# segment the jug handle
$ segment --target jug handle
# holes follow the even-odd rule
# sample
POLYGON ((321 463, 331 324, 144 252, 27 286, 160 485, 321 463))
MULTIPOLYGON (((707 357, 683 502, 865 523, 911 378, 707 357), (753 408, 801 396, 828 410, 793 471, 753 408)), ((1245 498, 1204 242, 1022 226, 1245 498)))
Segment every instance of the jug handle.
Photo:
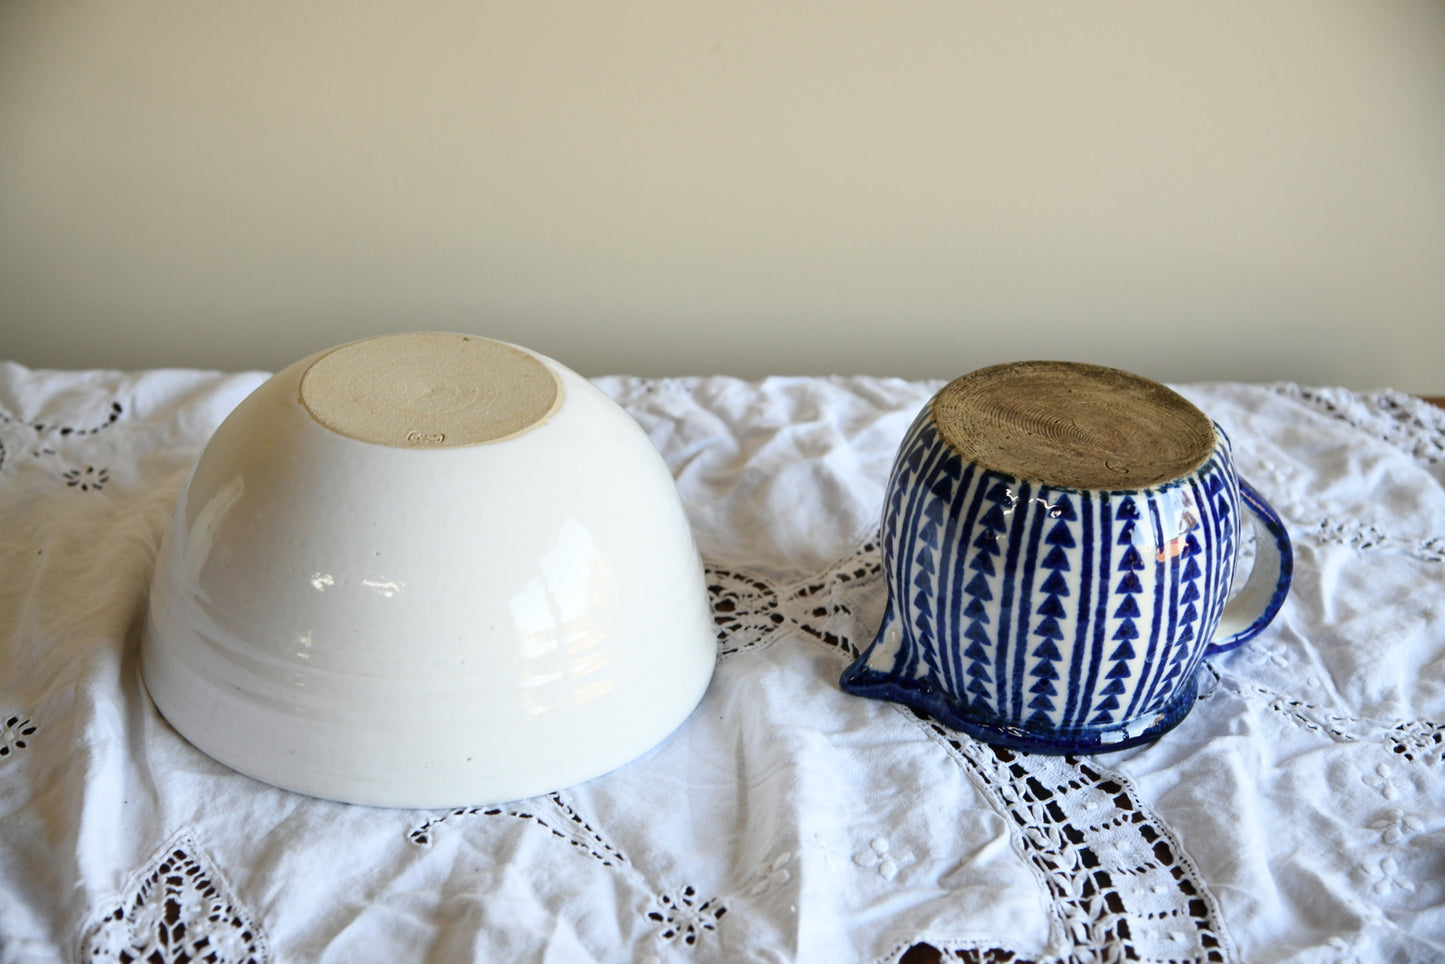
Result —
POLYGON ((1241 503, 1254 524, 1256 533, 1256 553, 1252 569, 1243 587, 1226 606, 1212 640, 1206 650, 1206 656, 1213 656, 1233 649, 1256 636, 1271 622, 1282 606, 1289 591, 1293 568, 1292 544, 1281 518, 1256 489, 1240 479, 1241 503))

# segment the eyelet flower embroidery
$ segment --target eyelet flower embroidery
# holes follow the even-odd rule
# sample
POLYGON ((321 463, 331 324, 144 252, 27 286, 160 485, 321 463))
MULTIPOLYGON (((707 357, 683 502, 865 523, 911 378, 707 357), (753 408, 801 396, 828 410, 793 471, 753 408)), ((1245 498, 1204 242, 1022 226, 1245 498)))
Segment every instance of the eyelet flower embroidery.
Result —
POLYGON ((102 490, 109 481, 108 468, 97 469, 91 465, 82 470, 75 469, 64 472, 63 477, 68 487, 77 488, 81 491, 102 490))
POLYGON ((8 757, 16 751, 27 748, 28 744, 28 738, 38 730, 37 726, 28 719, 13 715, 8 717, 0 728, 0 758, 8 757))
POLYGON ((659 941, 670 943, 680 940, 688 946, 694 946, 702 933, 716 930, 720 919, 728 912, 726 907, 718 897, 699 902, 695 888, 688 885, 675 898, 669 895, 661 895, 657 899, 662 909, 647 913, 648 918, 662 925, 657 937, 659 941))

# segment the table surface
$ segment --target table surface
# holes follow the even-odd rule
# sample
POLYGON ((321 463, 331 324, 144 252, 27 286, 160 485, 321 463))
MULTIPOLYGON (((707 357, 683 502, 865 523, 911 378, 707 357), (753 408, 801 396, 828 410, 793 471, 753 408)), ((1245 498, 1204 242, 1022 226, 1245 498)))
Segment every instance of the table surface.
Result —
POLYGON ((897 706, 843 695, 836 678, 876 627, 885 596, 876 538, 883 487, 904 429, 939 384, 880 378, 598 379, 646 431, 674 473, 704 558, 719 629, 717 673, 698 711, 657 750, 608 776, 531 800, 437 812, 338 805, 281 791, 226 770, 184 742, 153 709, 137 675, 137 655, 154 556, 178 491, 211 430, 265 376, 182 371, 40 372, 0 363, 0 666, 0 961, 770 961, 1364 961, 1445 959, 1445 410, 1396 392, 1225 383, 1177 386, 1229 431, 1241 472, 1274 503, 1295 538, 1295 588, 1275 624, 1244 648, 1206 661, 1198 701, 1184 724, 1154 745, 1086 759, 998 751, 897 706))

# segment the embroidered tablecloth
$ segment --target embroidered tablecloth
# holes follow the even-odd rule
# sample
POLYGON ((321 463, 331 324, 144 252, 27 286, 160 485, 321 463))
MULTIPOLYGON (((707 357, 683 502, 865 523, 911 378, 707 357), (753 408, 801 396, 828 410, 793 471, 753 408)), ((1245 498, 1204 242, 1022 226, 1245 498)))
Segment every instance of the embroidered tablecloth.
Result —
POLYGON ((437 811, 371 809, 306 798, 234 774, 191 747, 156 713, 139 679, 137 657, 154 557, 175 497, 211 430, 265 376, 184 371, 44 373, 5 363, 0 374, 0 963, 65 961, 991 961, 1420 961, 1445 959, 1445 413, 1398 393, 1212 383, 1179 387, 1230 432, 1241 472, 1273 502, 1291 528, 1297 557, 1293 593, 1275 624, 1248 646, 1208 661, 1192 715, 1156 745, 1085 759, 997 751, 898 706, 844 695, 837 676, 875 627, 884 599, 876 537, 884 483, 904 429, 939 384, 872 378, 598 379, 644 427, 674 472, 704 556, 719 627, 717 674, 703 702, 679 731, 649 755, 596 781, 509 805, 437 811))

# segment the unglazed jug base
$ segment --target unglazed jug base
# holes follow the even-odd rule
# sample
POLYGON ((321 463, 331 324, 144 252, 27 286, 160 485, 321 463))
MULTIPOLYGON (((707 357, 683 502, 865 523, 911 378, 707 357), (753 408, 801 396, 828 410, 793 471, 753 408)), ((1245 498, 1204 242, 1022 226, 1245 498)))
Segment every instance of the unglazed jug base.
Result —
POLYGON ((1160 484, 1193 472, 1210 457, 1216 441, 1211 421, 1197 407, 1165 386, 1125 371, 1080 363, 1030 361, 991 366, 950 382, 930 404, 940 432, 961 457, 1003 474, 1068 488, 1109 490, 1136 489, 1160 484))

